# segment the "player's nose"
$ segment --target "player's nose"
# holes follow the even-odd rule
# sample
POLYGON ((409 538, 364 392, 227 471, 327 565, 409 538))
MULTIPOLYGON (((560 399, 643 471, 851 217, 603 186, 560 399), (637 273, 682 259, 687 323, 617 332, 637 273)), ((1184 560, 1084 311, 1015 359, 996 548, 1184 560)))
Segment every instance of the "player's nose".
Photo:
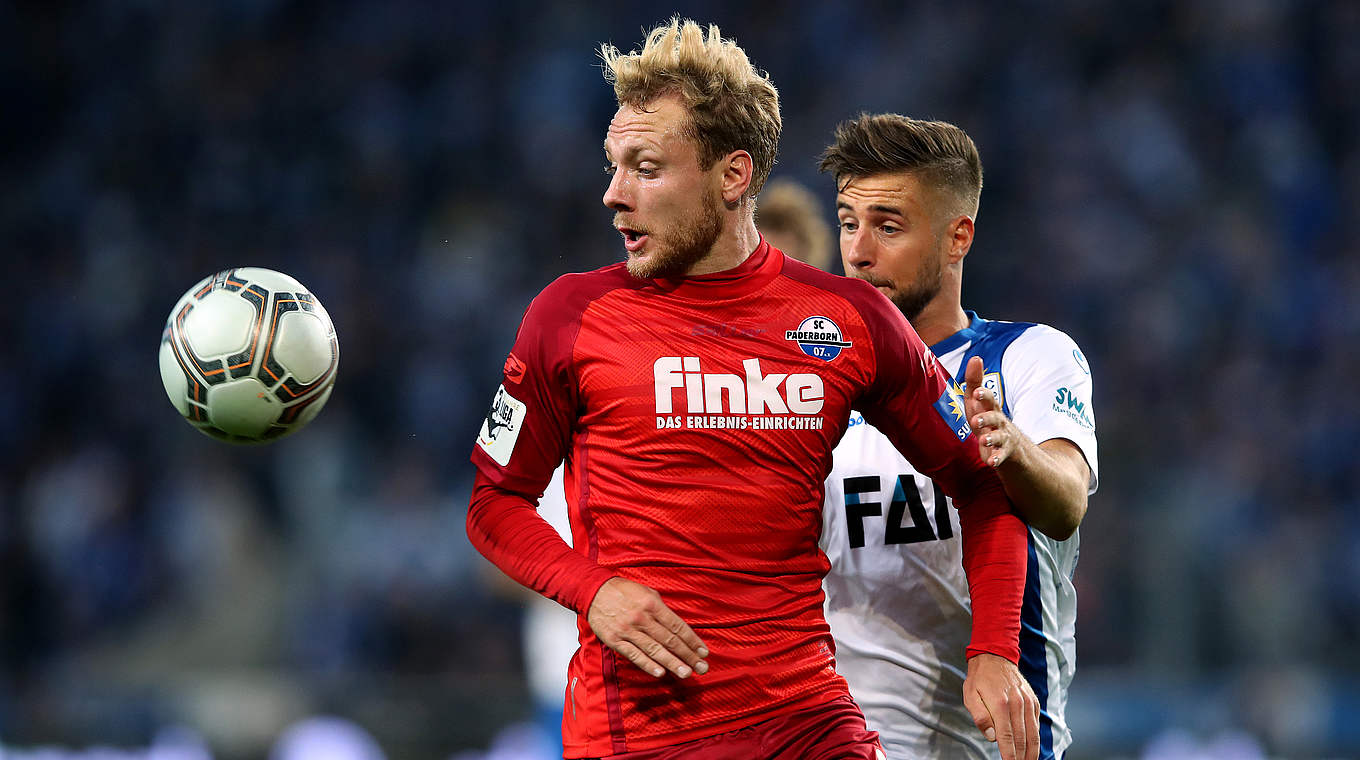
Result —
POLYGON ((875 253, 872 241, 864 229, 860 228, 849 234, 843 233, 841 237, 841 246, 843 262, 847 270, 851 269, 860 270, 872 267, 875 260, 875 253))
POLYGON ((602 199, 605 206, 614 211, 635 211, 631 196, 630 187, 623 170, 619 169, 610 176, 610 181, 602 199))

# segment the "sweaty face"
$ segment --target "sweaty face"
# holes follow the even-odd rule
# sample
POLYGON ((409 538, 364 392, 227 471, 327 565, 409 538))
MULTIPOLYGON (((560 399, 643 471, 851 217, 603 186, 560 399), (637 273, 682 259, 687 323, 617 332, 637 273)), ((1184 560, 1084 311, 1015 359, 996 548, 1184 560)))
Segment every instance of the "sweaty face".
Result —
POLYGON ((627 105, 620 107, 610 125, 604 147, 611 180, 602 202, 615 212, 614 225, 623 237, 629 272, 640 278, 676 277, 685 274, 708 255, 724 227, 720 209, 720 170, 700 168, 697 147, 682 131, 688 117, 684 106, 677 96, 664 96, 648 104, 644 112, 627 105))
POLYGON ((912 173, 894 172, 853 178, 846 184, 844 180, 837 196, 837 213, 840 227, 839 244, 846 274, 864 280, 877 287, 912 321, 928 304, 939 295, 948 258, 948 239, 943 233, 944 220, 933 218, 934 201, 912 173))

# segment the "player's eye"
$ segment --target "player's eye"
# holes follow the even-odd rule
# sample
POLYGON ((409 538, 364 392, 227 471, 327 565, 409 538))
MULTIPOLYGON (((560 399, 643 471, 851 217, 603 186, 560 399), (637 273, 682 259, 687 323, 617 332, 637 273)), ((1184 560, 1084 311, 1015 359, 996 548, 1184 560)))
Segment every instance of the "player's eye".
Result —
POLYGON ((857 223, 847 220, 843 220, 838 223, 839 228, 844 232, 853 233, 858 227, 857 223))
POLYGON ((636 171, 637 171, 638 175, 645 177, 653 177, 656 173, 656 168, 651 166, 639 166, 636 171))
POLYGON ((901 228, 895 225, 891 224, 885 224, 880 227, 884 233, 889 235, 894 234, 901 231, 901 228))
POLYGON ((617 169, 617 166, 613 164, 606 164, 603 168, 605 174, 610 176, 614 175, 617 169))

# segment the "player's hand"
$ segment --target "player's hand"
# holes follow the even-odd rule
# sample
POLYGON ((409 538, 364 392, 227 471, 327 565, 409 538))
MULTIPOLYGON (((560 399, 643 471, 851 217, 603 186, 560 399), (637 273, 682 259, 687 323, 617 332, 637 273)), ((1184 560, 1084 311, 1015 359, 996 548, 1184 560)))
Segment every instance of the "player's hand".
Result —
POLYGON ((981 357, 973 356, 965 368, 965 382, 968 389, 964 399, 965 413, 979 446, 979 454, 982 461, 992 467, 999 467, 1016 450, 1018 430, 1000 408, 995 395, 992 391, 983 387, 983 363, 981 357))
POLYGON ((609 647, 652 676, 661 678, 667 670, 683 680, 693 673, 704 674, 709 670, 705 659, 709 654, 708 649, 687 623, 666 606, 656 591, 644 585, 615 576, 606 582, 597 593, 587 612, 587 621, 597 637, 609 647))
POLYGON ((1039 708, 1036 696, 1013 662, 997 655, 982 653, 969 658, 966 678, 964 684, 964 703, 978 728, 988 740, 997 743, 1003 760, 1037 760, 1039 749, 1039 708))

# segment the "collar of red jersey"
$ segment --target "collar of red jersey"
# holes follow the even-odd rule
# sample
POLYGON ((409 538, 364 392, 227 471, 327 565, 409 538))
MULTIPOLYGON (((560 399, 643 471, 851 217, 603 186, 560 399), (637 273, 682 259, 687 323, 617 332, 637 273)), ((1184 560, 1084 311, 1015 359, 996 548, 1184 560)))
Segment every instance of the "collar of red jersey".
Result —
POLYGON ((737 266, 730 269, 714 273, 677 278, 659 278, 652 281, 658 288, 672 295, 695 298, 728 298, 746 294, 762 287, 777 275, 782 267, 782 256, 770 256, 771 247, 762 236, 759 244, 747 259, 737 266))

